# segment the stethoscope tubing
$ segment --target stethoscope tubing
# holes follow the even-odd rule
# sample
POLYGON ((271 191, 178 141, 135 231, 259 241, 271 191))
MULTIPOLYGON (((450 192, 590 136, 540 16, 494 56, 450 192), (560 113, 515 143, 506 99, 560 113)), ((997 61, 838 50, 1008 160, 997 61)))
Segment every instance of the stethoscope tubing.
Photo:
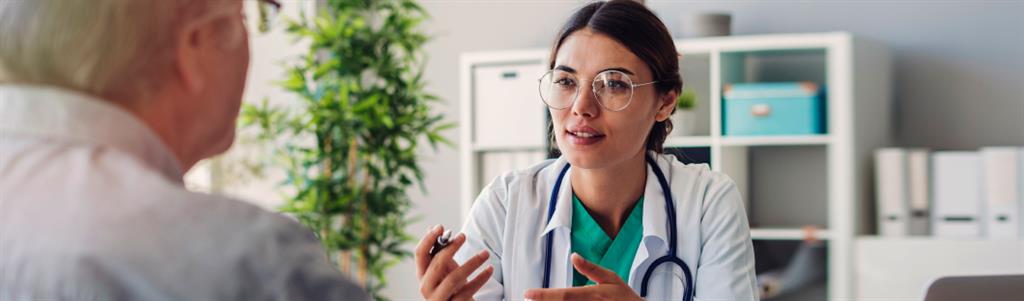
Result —
MULTIPOLYGON (((650 278, 657 267, 662 264, 667 263, 675 264, 681 268, 684 274, 683 301, 692 301, 693 287, 692 274, 690 268, 682 259, 677 256, 677 237, 676 212, 674 203, 669 185, 663 173, 650 156, 646 156, 646 161, 652 168, 664 193, 665 205, 668 218, 670 240, 668 254, 654 260, 645 272, 642 279, 640 297, 646 297, 650 278)), ((547 215, 548 223, 552 219, 561 184, 571 165, 567 162, 558 175, 550 196, 547 215)), ((542 284, 544 288, 550 288, 550 277, 553 237, 553 233, 546 233, 545 238, 545 254, 544 258, 545 266, 542 284)))

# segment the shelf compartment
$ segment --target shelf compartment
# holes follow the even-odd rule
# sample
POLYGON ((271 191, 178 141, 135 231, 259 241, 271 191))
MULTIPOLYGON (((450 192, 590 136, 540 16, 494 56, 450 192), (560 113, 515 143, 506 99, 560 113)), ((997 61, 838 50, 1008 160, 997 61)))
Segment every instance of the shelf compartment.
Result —
POLYGON ((680 116, 681 111, 677 109, 672 118, 674 128, 669 137, 710 136, 712 124, 711 117, 712 92, 711 79, 711 55, 706 53, 684 53, 680 61, 679 67, 683 83, 683 90, 693 90, 696 97, 695 107, 691 111, 692 113, 687 116, 680 116), (683 120, 687 117, 693 120, 683 120), (686 127, 692 128, 687 132, 686 127))
POLYGON ((826 48, 811 48, 804 49, 768 50, 722 52, 721 81, 723 85, 739 83, 774 82, 787 82, 808 81, 825 87, 827 77, 826 58, 826 48))
MULTIPOLYGON (((715 113, 722 115, 717 118, 717 131, 725 133, 725 118, 732 118, 725 115, 726 107, 723 89, 729 85, 747 83, 811 82, 824 90, 822 108, 829 108, 833 106, 832 101, 833 93, 828 92, 833 88, 828 86, 828 50, 824 48, 809 48, 805 49, 787 49, 744 51, 722 51, 719 60, 719 90, 718 108, 715 113)), ((833 121, 827 109, 822 113, 825 135, 830 130, 829 126, 833 121)), ((814 141, 806 142, 797 140, 783 142, 789 144, 826 143, 814 141)), ((746 143, 741 140, 735 143, 746 143)))
POLYGON ((800 241, 771 241, 755 240, 753 244, 755 255, 755 269, 761 288, 761 300, 827 300, 828 246, 828 242, 807 243, 800 241), (777 283, 770 289, 762 285, 765 283, 777 283))
POLYGON ((726 147, 726 149, 741 149, 747 153, 747 164, 743 166, 726 166, 726 170, 731 170, 735 174, 745 174, 746 190, 741 190, 749 205, 748 214, 751 226, 755 228, 800 228, 810 225, 819 228, 829 228, 828 210, 829 203, 828 185, 829 181, 828 154, 828 147, 817 145, 789 145, 783 146, 726 147))

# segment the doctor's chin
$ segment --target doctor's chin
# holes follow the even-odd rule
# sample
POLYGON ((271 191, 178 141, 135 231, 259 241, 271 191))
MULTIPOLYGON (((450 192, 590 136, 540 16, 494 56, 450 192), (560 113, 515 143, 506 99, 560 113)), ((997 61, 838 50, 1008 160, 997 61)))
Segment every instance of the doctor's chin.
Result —
POLYGON ((1024 1, 735 1, 575 0, 571 1, 289 0, 0 0, 0 301, 273 300, 519 301, 607 300, 696 301, 890 301, 1019 300, 1024 294, 1024 92, 1024 1))

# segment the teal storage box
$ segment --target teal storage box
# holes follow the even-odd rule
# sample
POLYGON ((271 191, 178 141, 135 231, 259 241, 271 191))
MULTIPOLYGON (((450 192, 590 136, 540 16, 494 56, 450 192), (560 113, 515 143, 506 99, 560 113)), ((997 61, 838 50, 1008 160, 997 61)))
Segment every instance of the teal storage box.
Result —
POLYGON ((798 135, 821 134, 826 133, 826 112, 824 96, 824 89, 819 88, 816 84, 808 82, 790 82, 786 83, 750 83, 726 85, 723 95, 723 135, 736 136, 783 135, 798 135))

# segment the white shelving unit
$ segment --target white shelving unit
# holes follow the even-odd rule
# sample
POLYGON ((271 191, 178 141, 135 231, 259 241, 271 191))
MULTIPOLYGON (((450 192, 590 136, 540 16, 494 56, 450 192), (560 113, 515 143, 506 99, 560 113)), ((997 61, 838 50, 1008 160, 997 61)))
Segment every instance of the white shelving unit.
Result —
MULTIPOLYGON (((890 144, 890 60, 886 47, 843 32, 826 33, 737 36, 678 40, 675 45, 683 55, 681 66, 686 88, 693 88, 698 96, 697 114, 701 129, 693 136, 669 136, 665 148, 701 149, 708 152, 712 169, 727 174, 734 179, 747 201, 753 240, 768 243, 798 243, 806 237, 802 227, 809 225, 817 228, 815 238, 827 242, 827 292, 812 292, 810 299, 855 299, 854 244, 858 235, 867 235, 872 215, 865 206, 872 203, 871 168, 873 150, 890 144), (827 133, 821 135, 736 137, 722 135, 722 89, 726 84, 770 81, 811 81, 826 87, 827 133)), ((462 208, 464 218, 476 196, 491 179, 481 179, 481 157, 491 152, 514 151, 546 151, 546 127, 539 133, 517 133, 531 122, 545 122, 545 107, 536 94, 536 80, 544 71, 549 49, 471 53, 461 57, 462 151, 462 208), (521 80, 533 97, 491 99, 480 96, 484 86, 494 86, 480 69, 506 65, 508 70, 537 70, 521 80), (514 132, 530 143, 494 147, 479 142, 487 134, 478 131, 497 125, 509 128, 497 132, 514 132), (537 112, 537 116, 517 116, 512 113, 496 118, 482 118, 474 112, 507 100, 537 112)), ((508 82, 507 87, 497 84, 498 94, 515 94, 507 88, 518 84, 508 82)))

